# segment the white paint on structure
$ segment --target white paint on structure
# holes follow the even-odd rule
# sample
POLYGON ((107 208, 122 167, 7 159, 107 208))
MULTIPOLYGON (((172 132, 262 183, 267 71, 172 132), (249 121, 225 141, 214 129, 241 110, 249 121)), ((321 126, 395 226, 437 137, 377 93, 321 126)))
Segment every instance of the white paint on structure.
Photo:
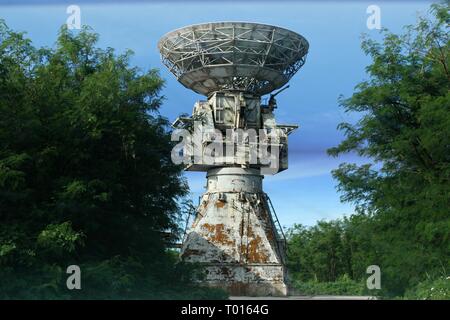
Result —
POLYGON ((196 102, 192 117, 179 117, 172 125, 179 130, 184 130, 184 134, 174 134, 175 140, 183 136, 188 143, 178 142, 172 153, 172 158, 186 165, 186 170, 207 172, 207 190, 202 197, 194 221, 183 242, 181 257, 185 262, 195 262, 204 266, 206 275, 203 284, 227 289, 231 295, 248 296, 287 296, 285 257, 285 238, 267 195, 263 192, 262 183, 265 174, 275 174, 288 168, 288 135, 298 126, 276 124, 274 111, 277 107, 275 96, 288 87, 271 94, 267 104, 261 104, 261 96, 283 87, 304 64, 309 45, 304 37, 287 29, 258 23, 236 22, 218 22, 194 25, 175 30, 162 37, 158 44, 163 62, 184 86, 207 97, 206 101, 196 102), (230 132, 246 131, 246 135, 235 138, 230 132))

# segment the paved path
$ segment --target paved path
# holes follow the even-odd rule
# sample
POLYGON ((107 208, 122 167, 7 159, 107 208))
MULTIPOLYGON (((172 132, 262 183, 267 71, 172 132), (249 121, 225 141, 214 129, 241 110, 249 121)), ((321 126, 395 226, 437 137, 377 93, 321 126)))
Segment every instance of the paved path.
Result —
POLYGON ((375 300, 378 298, 371 296, 346 296, 324 295, 319 295, 317 296, 298 296, 276 297, 260 297, 238 296, 230 296, 229 299, 232 300, 375 300))

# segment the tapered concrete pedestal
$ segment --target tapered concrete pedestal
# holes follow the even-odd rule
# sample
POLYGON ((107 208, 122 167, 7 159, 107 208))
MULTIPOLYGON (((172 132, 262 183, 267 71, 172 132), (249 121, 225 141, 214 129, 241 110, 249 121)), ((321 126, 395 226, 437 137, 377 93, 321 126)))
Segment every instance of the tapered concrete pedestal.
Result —
POLYGON ((209 169, 207 176, 207 192, 203 195, 193 224, 186 237, 182 248, 181 257, 184 261, 200 263, 205 267, 206 279, 202 281, 205 285, 223 288, 235 296, 284 296, 288 293, 285 281, 286 273, 284 263, 285 245, 284 241, 277 232, 266 197, 262 190, 262 183, 263 177, 257 169, 245 169, 237 167, 209 169))

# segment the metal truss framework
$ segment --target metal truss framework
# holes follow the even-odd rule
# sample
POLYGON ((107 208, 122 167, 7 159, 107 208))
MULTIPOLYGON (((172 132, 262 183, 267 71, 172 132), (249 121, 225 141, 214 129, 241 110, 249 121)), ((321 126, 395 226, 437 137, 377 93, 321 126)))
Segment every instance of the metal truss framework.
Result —
POLYGON ((290 79, 304 64, 309 45, 306 39, 297 33, 281 28, 262 24, 238 22, 222 22, 195 25, 176 30, 165 35, 158 44, 163 62, 182 84, 196 92, 207 96, 215 91, 232 90, 244 91, 258 95, 266 94, 286 84, 290 79))

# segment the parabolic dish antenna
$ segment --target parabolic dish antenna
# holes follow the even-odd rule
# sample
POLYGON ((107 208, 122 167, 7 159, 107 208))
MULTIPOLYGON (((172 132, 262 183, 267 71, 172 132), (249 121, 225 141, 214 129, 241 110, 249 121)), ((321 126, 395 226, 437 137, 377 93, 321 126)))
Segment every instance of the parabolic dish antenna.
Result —
POLYGON ((158 44, 163 62, 184 86, 200 94, 207 96, 216 91, 233 90, 246 92, 261 96, 281 87, 288 82, 291 78, 304 64, 309 45, 306 39, 300 35, 287 29, 264 24, 243 22, 219 22, 191 25, 171 32, 162 37, 158 44))

